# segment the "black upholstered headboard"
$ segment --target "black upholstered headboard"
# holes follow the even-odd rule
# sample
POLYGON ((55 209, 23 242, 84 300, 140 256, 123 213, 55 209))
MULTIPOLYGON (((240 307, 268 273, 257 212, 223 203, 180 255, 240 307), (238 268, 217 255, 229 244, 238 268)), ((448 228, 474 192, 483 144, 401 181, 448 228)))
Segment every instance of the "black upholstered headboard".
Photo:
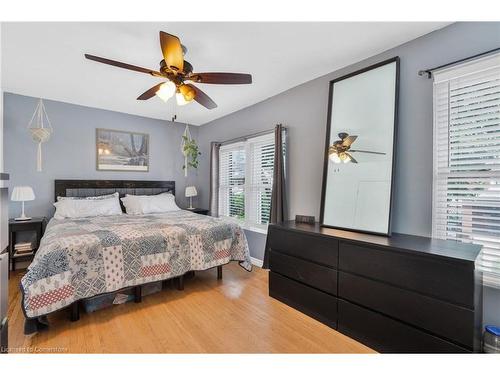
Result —
POLYGON ((175 195, 175 181, 154 181, 132 180, 55 180, 55 202, 58 196, 65 197, 84 197, 111 194, 118 192, 121 198, 126 194, 137 195, 154 195, 166 192, 169 192, 175 195))

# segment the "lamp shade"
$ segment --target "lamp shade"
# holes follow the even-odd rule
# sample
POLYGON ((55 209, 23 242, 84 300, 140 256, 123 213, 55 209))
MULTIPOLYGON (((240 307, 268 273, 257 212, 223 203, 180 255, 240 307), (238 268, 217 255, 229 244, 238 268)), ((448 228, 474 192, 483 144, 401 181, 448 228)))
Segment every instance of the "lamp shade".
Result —
POLYGON ((185 190, 185 196, 188 197, 192 197, 197 196, 197 191, 195 186, 187 186, 185 190))
POLYGON ((15 186, 13 190, 11 196, 11 200, 14 201, 31 201, 35 199, 35 195, 32 188, 29 186, 15 186))
POLYGON ((165 102, 166 102, 174 95, 176 91, 176 87, 174 83, 171 81, 167 81, 161 85, 159 89, 155 94, 161 99, 165 102))

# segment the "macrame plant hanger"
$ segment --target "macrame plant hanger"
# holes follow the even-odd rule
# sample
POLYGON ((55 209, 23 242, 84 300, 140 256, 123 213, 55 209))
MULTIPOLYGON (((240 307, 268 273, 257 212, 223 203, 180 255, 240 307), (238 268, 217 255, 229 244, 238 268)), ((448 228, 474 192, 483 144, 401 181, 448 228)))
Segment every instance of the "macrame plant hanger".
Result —
POLYGON ((42 171, 42 143, 47 142, 50 138, 51 134, 53 133, 53 129, 44 106, 42 99, 39 99, 37 106, 29 123, 28 128, 31 134, 32 138, 34 142, 38 143, 37 150, 37 171, 40 172, 42 171))

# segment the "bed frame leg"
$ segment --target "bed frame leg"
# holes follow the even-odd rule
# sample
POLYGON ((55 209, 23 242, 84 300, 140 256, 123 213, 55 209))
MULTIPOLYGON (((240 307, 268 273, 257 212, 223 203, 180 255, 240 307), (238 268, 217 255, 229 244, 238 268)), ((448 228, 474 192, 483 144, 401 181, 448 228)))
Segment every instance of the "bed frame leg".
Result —
POLYGON ((222 280, 222 274, 223 276, 222 269, 222 265, 218 266, 217 267, 217 278, 218 280, 222 280))
POLYGON ((181 291, 184 290, 184 275, 182 275, 177 278, 177 289, 181 291))
POLYGON ((75 302, 73 302, 70 306, 70 320, 71 322, 75 322, 79 320, 80 319, 79 302, 77 301, 75 302))
POLYGON ((138 303, 142 302, 142 286, 140 285, 136 286, 135 285, 134 292, 134 302, 136 303, 138 303))

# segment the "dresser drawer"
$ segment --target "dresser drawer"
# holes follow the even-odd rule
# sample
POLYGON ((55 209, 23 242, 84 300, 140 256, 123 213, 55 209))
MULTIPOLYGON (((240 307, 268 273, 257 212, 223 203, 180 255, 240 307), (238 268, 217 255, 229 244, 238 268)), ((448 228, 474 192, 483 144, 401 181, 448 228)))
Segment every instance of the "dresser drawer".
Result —
POLYGON ((285 254, 290 255, 314 262, 337 268, 338 260, 338 240, 327 237, 323 237, 281 229, 275 226, 270 226, 268 234, 268 244, 271 250, 275 250, 285 254))
POLYGON ((271 271, 269 274, 269 295, 304 313, 333 328, 337 328, 337 298, 325 293, 297 282, 271 271))
POLYGON ((402 321, 432 332, 437 335, 473 349, 474 344, 474 311, 413 292, 375 281, 342 272, 339 272, 339 297, 369 308, 402 321))
POLYGON ((338 300, 338 330, 347 335, 380 352, 387 353, 464 353, 471 352, 464 348, 434 336, 375 312, 366 309, 343 300, 338 300))
POLYGON ((339 269, 345 271, 390 283, 396 286, 408 289, 473 309, 474 305, 474 269, 468 264, 446 260, 441 260, 428 256, 418 256, 398 251, 380 249, 360 246, 342 242, 339 246, 339 269))
POLYGON ((337 295, 337 271, 334 269, 294 257, 282 254, 275 251, 270 251, 270 270, 300 282, 311 286, 331 294, 337 295))

